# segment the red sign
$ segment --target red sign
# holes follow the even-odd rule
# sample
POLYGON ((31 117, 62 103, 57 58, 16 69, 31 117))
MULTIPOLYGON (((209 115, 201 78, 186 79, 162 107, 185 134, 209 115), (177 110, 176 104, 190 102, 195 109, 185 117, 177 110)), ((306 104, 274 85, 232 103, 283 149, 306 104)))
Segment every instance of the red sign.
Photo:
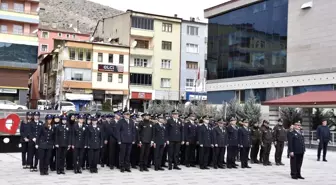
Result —
POLYGON ((151 100, 152 98, 152 93, 138 92, 132 92, 132 97, 131 95, 132 99, 138 99, 151 100))
POLYGON ((20 124, 20 119, 18 115, 16 114, 11 114, 4 118, 0 119, 0 132, 7 134, 13 135, 17 133, 16 132, 20 124))

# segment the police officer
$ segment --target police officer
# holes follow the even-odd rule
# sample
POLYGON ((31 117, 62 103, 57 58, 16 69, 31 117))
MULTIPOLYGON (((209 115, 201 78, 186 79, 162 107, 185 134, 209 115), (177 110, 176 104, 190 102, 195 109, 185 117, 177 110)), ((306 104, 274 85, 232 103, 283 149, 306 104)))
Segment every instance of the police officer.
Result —
POLYGON ((139 124, 139 136, 140 156, 140 171, 148 171, 147 164, 148 166, 148 160, 150 151, 150 147, 153 146, 154 142, 153 141, 153 123, 148 119, 150 119, 150 115, 147 113, 145 113, 141 115, 143 118, 143 119, 139 124))
POLYGON ((178 167, 178 163, 179 159, 178 158, 181 144, 184 144, 184 137, 183 126, 181 121, 178 117, 178 112, 179 111, 176 110, 172 111, 172 118, 168 119, 167 122, 166 127, 167 131, 168 143, 167 141, 168 147, 168 154, 169 170, 172 170, 173 166, 172 166, 174 162, 174 169, 178 170, 182 169, 178 167))
POLYGON ((291 174, 292 179, 304 179, 301 174, 301 168, 305 151, 305 146, 304 137, 301 132, 301 124, 297 121, 294 125, 294 130, 291 132, 290 132, 288 140, 288 148, 290 156, 290 163, 291 171, 290 176, 291 174))
MULTIPOLYGON (((66 169, 69 170, 73 170, 73 166, 74 162, 73 161, 73 151, 72 147, 69 147, 66 153, 66 169)), ((77 116, 78 118, 78 116, 77 112, 76 114, 69 114, 68 121, 68 127, 71 134, 73 132, 73 128, 76 122, 77 116)))
POLYGON ((28 156, 29 160, 30 170, 31 171, 37 172, 38 158, 38 151, 36 147, 36 145, 38 134, 40 130, 43 125, 43 123, 44 122, 40 121, 40 112, 36 111, 38 112, 34 112, 34 116, 33 120, 30 124, 29 140, 28 149, 29 147, 28 156))
POLYGON ((54 130, 51 124, 52 122, 53 116, 51 115, 47 115, 45 124, 40 129, 38 135, 36 144, 36 148, 38 148, 39 156, 39 165, 40 175, 48 175, 48 171, 50 159, 54 143, 54 130))
POLYGON ((82 173, 81 168, 83 164, 84 154, 84 149, 87 148, 86 143, 86 127, 84 123, 84 119, 85 119, 84 115, 79 115, 78 119, 78 123, 74 126, 72 135, 71 144, 74 151, 74 173, 82 173))
POLYGON ((197 134, 197 124, 195 124, 195 121, 196 115, 192 113, 191 112, 188 116, 189 118, 187 122, 186 122, 184 126, 185 136, 185 142, 186 147, 185 152, 185 163, 186 167, 195 167, 196 161, 196 154, 197 134))
POLYGON ((198 138, 200 149, 199 157, 199 161, 200 169, 209 169, 208 166, 209 155, 211 147, 213 147, 212 138, 211 131, 212 133, 212 131, 209 125, 209 117, 207 116, 203 116, 202 119, 203 119, 203 123, 200 127, 198 131, 198 138))
POLYGON ((269 161, 269 157, 272 145, 273 139, 272 129, 269 126, 269 122, 265 120, 263 122, 264 127, 261 130, 261 145, 263 149, 263 165, 266 166, 271 166, 271 162, 269 161))
POLYGON ((283 123, 282 119, 278 119, 278 124, 273 128, 273 132, 274 144, 276 149, 275 154, 275 161, 276 165, 284 165, 282 162, 282 157, 284 146, 285 141, 287 141, 287 132, 283 125, 283 123))
POLYGON ((321 154, 322 148, 323 150, 323 161, 326 162, 327 162, 326 157, 327 150, 328 148, 328 144, 331 140, 331 136, 330 129, 327 125, 327 120, 325 119, 323 120, 322 121, 322 125, 320 125, 318 126, 316 131, 317 139, 318 143, 319 143, 317 156, 317 160, 320 161, 321 154))
POLYGON ((219 168, 223 169, 224 167, 224 159, 227 143, 227 132, 225 126, 224 128, 224 123, 223 119, 219 119, 217 122, 218 125, 217 126, 213 128, 212 134, 214 147, 213 158, 213 165, 215 169, 219 168))
MULTIPOLYGON (((55 171, 56 169, 56 147, 53 147, 50 159, 50 169, 51 171, 55 171)), ((53 130, 55 131, 55 129, 60 123, 60 117, 59 115, 55 115, 54 114, 52 123, 51 125, 53 130)), ((55 144, 55 132, 53 135, 54 142, 55 144)))
POLYGON ((238 129, 236 125, 237 120, 235 119, 237 118, 233 117, 230 119, 230 124, 227 128, 228 136, 228 144, 227 151, 228 149, 227 158, 227 168, 231 169, 232 168, 237 168, 238 165, 234 163, 237 156, 238 148, 238 129))
POLYGON ((29 140, 30 124, 32 120, 33 113, 31 112, 27 112, 26 115, 26 119, 21 121, 20 128, 20 133, 21 151, 22 157, 21 157, 23 169, 25 169, 29 168, 27 160, 28 158, 27 153, 28 155, 28 146, 29 140))
POLYGON ((87 146, 89 150, 89 156, 90 172, 93 173, 98 173, 98 170, 97 165, 99 161, 100 156, 99 153, 103 145, 104 140, 103 139, 103 134, 101 128, 97 125, 98 119, 99 118, 96 117, 92 118, 92 125, 89 126, 87 130, 87 135, 86 140, 87 146))
MULTIPOLYGON (((83 171, 85 169, 89 169, 90 166, 89 165, 88 150, 87 146, 85 149, 84 147, 84 157, 82 167, 83 171)), ((89 113, 87 116, 86 114, 86 119, 85 126, 86 130, 85 131, 85 136, 87 133, 88 128, 87 130, 87 128, 91 125, 92 121, 92 117, 89 113)))
POLYGON ((136 135, 135 125, 132 119, 130 119, 130 112, 128 111, 124 111, 123 114, 124 118, 118 121, 117 128, 117 140, 120 147, 119 158, 120 167, 120 171, 123 173, 124 171, 131 172, 130 165, 130 157, 132 146, 132 144, 135 144, 136 138, 135 139, 136 135))
POLYGON ((103 147, 100 152, 100 163, 101 167, 103 167, 108 164, 108 155, 109 157, 108 151, 109 153, 108 145, 108 141, 106 137, 106 130, 105 132, 106 127, 109 123, 110 120, 112 116, 109 114, 105 115, 102 115, 99 121, 98 120, 98 124, 103 134, 104 143, 103 147))
POLYGON ((135 135, 136 141, 135 139, 135 144, 132 144, 131 155, 131 160, 130 158, 131 166, 132 168, 137 169, 137 167, 135 166, 139 165, 140 157, 140 152, 139 135, 139 124, 142 120, 142 117, 137 115, 138 114, 133 114, 131 117, 135 125, 136 130, 135 135))
POLYGON ((161 167, 164 148, 166 147, 167 137, 165 125, 164 115, 160 114, 162 115, 158 115, 158 121, 154 126, 153 132, 154 150, 154 159, 155 171, 159 171, 158 170, 162 171, 165 170, 161 167))
POLYGON ((111 114, 111 118, 110 119, 105 126, 104 132, 105 134, 104 139, 105 137, 105 144, 107 141, 108 145, 108 158, 109 166, 112 171, 116 165, 116 156, 117 142, 116 129, 116 125, 120 118, 119 117, 119 113, 115 112, 114 118, 111 114))
POLYGON ((260 130, 259 125, 256 121, 251 128, 250 130, 251 134, 252 144, 250 156, 252 165, 254 163, 258 164, 259 163, 258 159, 257 159, 260 146, 260 130))
POLYGON ((67 120, 67 118, 64 114, 61 118, 61 124, 56 127, 55 130, 55 146, 57 149, 57 174, 65 174, 64 168, 66 155, 68 149, 69 151, 71 144, 70 132, 71 133, 67 120))
POLYGON ((242 122, 242 127, 239 128, 238 133, 238 140, 240 149, 240 153, 241 167, 244 168, 250 168, 252 167, 248 166, 248 156, 250 148, 252 144, 251 137, 251 135, 249 127, 249 123, 247 119, 244 119, 242 122))

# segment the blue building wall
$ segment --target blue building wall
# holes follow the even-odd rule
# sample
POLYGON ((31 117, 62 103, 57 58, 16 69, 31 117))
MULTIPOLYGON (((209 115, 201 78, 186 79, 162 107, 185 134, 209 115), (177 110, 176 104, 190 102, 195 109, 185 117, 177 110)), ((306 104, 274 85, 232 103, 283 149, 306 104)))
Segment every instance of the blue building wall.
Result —
POLYGON ((222 104, 224 102, 228 102, 234 98, 235 98, 235 91, 210 91, 212 92, 207 92, 208 103, 213 104, 222 104))

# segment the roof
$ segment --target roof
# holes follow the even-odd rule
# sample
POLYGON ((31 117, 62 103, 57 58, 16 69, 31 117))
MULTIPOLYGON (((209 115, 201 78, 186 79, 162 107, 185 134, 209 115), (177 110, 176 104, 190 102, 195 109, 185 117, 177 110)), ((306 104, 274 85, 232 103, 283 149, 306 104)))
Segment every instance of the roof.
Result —
POLYGON ((40 23, 39 28, 39 30, 48 31, 57 32, 68 33, 82 35, 90 36, 90 33, 85 33, 78 31, 75 30, 75 28, 62 28, 58 27, 54 28, 50 25, 49 26, 45 25, 41 25, 40 23))
POLYGON ((60 39, 54 38, 54 41, 63 41, 70 42, 83 43, 96 45, 100 45, 109 46, 116 47, 129 48, 129 46, 114 44, 103 42, 98 42, 82 41, 77 40, 65 39, 60 39))
POLYGON ((204 12, 212 10, 226 5, 232 3, 236 1, 239 1, 237 0, 226 0, 225 2, 214 6, 206 9, 205 8, 204 12))
POLYGON ((267 101, 262 103, 263 105, 276 106, 286 106, 305 107, 312 107, 316 108, 321 107, 327 107, 331 108, 332 107, 336 107, 336 91, 316 91, 314 92, 308 92, 300 94, 282 98, 274 100, 267 101))
POLYGON ((157 14, 149 13, 138 11, 136 11, 128 9, 127 12, 142 14, 146 15, 155 16, 166 18, 180 20, 182 21, 182 18, 177 17, 173 16, 169 16, 157 14))

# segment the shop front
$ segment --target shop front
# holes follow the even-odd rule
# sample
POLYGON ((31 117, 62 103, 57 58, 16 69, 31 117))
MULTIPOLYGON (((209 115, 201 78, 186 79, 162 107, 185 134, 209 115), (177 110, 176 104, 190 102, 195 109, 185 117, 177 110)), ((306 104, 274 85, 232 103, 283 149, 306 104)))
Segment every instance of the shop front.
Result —
POLYGON ((110 102, 112 107, 112 110, 115 111, 124 109, 127 105, 128 104, 127 99, 128 90, 108 90, 106 91, 105 92, 105 100, 106 102, 110 102))
POLYGON ((72 90, 68 90, 65 94, 65 100, 74 103, 75 107, 76 107, 76 111, 85 111, 88 105, 93 101, 93 97, 92 90, 88 89, 70 89, 72 90))
POLYGON ((186 101, 207 101, 207 93, 203 92, 186 92, 186 101))
POLYGON ((151 99, 152 101, 152 93, 150 92, 132 92, 131 95, 130 105, 130 109, 136 112, 144 112, 146 106, 147 109, 148 103, 151 99))

